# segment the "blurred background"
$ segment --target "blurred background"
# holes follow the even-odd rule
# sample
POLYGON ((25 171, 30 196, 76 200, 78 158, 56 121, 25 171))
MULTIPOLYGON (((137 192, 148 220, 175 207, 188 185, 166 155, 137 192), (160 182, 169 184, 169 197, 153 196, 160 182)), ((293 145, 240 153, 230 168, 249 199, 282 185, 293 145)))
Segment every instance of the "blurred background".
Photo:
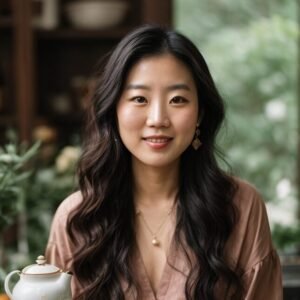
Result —
POLYGON ((95 68, 100 58, 106 53, 128 32, 137 25, 148 23, 157 23, 174 28, 191 38, 204 55, 227 107, 227 120, 219 136, 218 143, 234 173, 254 184, 259 190, 266 202, 274 243, 280 254, 284 273, 285 299, 293 300, 300 299, 300 214, 299 185, 300 181, 299 136, 299 40, 299 0, 162 0, 0 0, 0 241, 0 294, 3 289, 2 281, 7 272, 31 263, 44 251, 52 216, 59 203, 76 188, 74 169, 80 153, 84 112, 93 90, 95 68))

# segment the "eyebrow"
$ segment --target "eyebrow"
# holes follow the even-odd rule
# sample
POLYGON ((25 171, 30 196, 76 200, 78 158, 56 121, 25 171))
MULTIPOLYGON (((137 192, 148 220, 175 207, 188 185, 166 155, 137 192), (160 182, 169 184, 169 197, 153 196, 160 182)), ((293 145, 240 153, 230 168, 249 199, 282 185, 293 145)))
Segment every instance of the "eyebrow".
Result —
POLYGON ((141 89, 150 90, 150 87, 142 84, 129 84, 126 86, 126 90, 131 89, 141 89))
POLYGON ((182 89, 184 90, 191 91, 191 88, 189 87, 190 86, 184 83, 177 83, 179 84, 175 84, 168 87, 168 90, 174 91, 172 90, 178 90, 182 89))
MULTIPOLYGON (((184 90, 191 91, 191 89, 187 84, 183 83, 177 83, 179 84, 174 84, 167 87, 167 89, 171 91, 176 90, 184 90)), ((126 86, 126 90, 131 89, 139 89, 150 90, 151 88, 149 86, 141 84, 129 84, 126 86)))

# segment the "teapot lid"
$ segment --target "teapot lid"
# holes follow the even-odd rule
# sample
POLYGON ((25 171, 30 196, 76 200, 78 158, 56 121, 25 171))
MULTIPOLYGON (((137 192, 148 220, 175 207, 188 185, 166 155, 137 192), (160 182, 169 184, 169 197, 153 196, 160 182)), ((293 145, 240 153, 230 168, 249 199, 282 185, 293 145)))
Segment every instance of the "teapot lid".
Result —
POLYGON ((37 263, 38 264, 33 264, 26 267, 22 270, 22 273, 28 275, 50 275, 58 273, 61 271, 58 267, 55 266, 50 264, 46 264, 46 260, 44 256, 40 255, 42 256, 38 256, 36 261, 37 263))

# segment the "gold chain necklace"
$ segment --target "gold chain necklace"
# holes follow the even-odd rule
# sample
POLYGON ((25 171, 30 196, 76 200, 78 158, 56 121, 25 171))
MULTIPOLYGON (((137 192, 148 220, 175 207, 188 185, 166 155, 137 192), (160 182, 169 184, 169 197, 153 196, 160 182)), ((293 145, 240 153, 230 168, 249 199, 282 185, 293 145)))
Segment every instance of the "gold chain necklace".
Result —
POLYGON ((142 211, 140 210, 137 211, 137 215, 141 217, 146 227, 146 228, 152 236, 152 245, 157 247, 160 246, 160 242, 157 237, 157 235, 162 228, 165 224, 172 211, 172 208, 159 226, 155 232, 154 233, 148 224, 144 216, 143 215, 142 211))

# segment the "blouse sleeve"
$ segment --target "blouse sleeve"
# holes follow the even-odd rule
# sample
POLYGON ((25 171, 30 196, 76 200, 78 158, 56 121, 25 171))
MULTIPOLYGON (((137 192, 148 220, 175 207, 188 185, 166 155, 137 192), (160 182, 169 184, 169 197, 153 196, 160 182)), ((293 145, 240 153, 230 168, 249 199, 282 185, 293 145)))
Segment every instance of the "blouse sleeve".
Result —
POLYGON ((244 288, 244 300, 283 300, 283 294, 281 272, 281 266, 280 261, 272 242, 272 238, 265 204, 259 192, 251 185, 245 182, 240 182, 239 189, 235 199, 240 218, 234 232, 228 245, 228 251, 229 255, 237 264, 242 273, 242 281, 244 288))
MULTIPOLYGON (((71 195, 61 203, 56 212, 53 218, 50 232, 45 252, 46 260, 47 258, 48 263, 53 264, 58 267, 65 271, 70 271, 72 266, 72 255, 74 251, 74 246, 67 234, 66 228, 68 216, 71 211, 81 200, 81 194, 78 192, 71 195)), ((73 276, 71 284, 72 288, 72 295, 74 296, 78 294, 81 288, 80 284, 74 276, 73 276)))
POLYGON ((244 273, 244 283, 246 292, 245 295, 245 300, 283 300, 283 294, 281 274, 281 267, 279 259, 277 253, 273 249, 264 259, 255 265, 249 270, 244 273))
POLYGON ((53 219, 52 223, 49 237, 45 253, 48 262, 55 265, 60 268, 64 270, 69 270, 71 265, 71 255, 72 251, 71 248, 71 244, 67 236, 66 231, 66 221, 67 217, 62 217, 61 212, 62 208, 60 208, 56 213, 53 219))
POLYGON ((48 262, 57 266, 64 270, 70 270, 73 250, 74 247, 68 235, 66 230, 68 215, 76 206, 81 200, 81 194, 78 192, 71 195, 62 202, 58 208, 53 218, 45 254, 48 262))

